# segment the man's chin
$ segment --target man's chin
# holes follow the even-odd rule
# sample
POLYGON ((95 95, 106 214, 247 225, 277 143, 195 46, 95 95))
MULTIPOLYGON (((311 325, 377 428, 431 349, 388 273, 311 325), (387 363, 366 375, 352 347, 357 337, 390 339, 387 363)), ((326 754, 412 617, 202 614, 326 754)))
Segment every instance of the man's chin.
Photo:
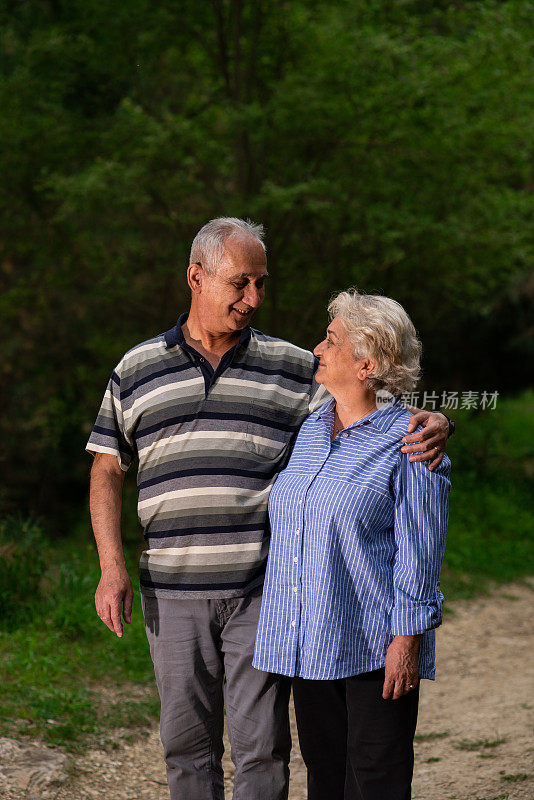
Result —
POLYGON ((230 314, 230 319, 236 329, 242 329, 247 326, 253 317, 252 312, 246 315, 242 315, 235 311, 230 314))

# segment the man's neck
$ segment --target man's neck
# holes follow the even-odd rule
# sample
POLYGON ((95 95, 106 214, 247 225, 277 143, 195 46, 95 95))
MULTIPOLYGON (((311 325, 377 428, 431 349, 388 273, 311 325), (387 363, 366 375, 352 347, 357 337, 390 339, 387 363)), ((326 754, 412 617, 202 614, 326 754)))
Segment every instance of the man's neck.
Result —
POLYGON ((186 340, 190 345, 220 358, 239 341, 241 335, 241 331, 218 332, 211 330, 208 321, 203 321, 192 307, 188 317, 182 328, 182 331, 186 340))

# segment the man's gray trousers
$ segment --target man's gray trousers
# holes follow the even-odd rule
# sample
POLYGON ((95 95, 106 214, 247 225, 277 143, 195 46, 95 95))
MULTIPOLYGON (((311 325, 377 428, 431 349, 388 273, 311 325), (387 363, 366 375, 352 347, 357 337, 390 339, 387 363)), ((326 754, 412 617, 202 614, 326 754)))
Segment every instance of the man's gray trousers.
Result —
POLYGON ((231 756, 235 765, 234 800, 286 800, 288 795, 289 763, 291 744, 288 714, 290 679, 257 671, 251 666, 261 599, 260 589, 244 597, 224 600, 166 599, 143 596, 143 612, 161 703, 161 733, 171 800, 224 800, 223 772, 222 768, 224 709, 226 714, 231 747, 231 756))

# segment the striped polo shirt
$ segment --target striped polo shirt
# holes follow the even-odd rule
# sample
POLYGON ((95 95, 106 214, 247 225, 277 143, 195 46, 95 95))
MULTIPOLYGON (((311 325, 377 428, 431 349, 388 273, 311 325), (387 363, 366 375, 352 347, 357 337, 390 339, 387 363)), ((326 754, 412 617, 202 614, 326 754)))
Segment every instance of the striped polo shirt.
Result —
POLYGON ((139 517, 148 546, 140 558, 140 584, 143 594, 162 597, 225 598, 244 595, 263 582, 269 543, 267 508, 270 489, 279 471, 285 466, 293 439, 303 420, 329 396, 313 379, 316 362, 312 353, 248 327, 242 333, 239 342, 225 354, 216 370, 185 341, 181 327, 188 315, 183 314, 174 328, 129 350, 113 371, 86 449, 92 453, 101 452, 116 455, 123 471, 138 457, 139 517))

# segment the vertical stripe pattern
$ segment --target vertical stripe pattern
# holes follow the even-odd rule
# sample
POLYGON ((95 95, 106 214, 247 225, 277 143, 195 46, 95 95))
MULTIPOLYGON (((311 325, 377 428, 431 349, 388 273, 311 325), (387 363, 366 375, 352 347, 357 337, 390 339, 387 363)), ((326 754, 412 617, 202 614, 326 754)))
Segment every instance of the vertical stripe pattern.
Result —
POLYGON ((334 420, 334 400, 312 414, 302 426, 287 468, 281 472, 270 494, 271 542, 253 665, 258 669, 310 679, 338 679, 384 667, 386 651, 394 635, 423 634, 420 651, 420 676, 434 678, 434 630, 441 622, 442 598, 438 582, 445 544, 448 509, 450 459, 446 457, 432 473, 425 462, 412 462, 400 450, 410 414, 400 401, 376 411, 341 432, 331 443, 334 420))

